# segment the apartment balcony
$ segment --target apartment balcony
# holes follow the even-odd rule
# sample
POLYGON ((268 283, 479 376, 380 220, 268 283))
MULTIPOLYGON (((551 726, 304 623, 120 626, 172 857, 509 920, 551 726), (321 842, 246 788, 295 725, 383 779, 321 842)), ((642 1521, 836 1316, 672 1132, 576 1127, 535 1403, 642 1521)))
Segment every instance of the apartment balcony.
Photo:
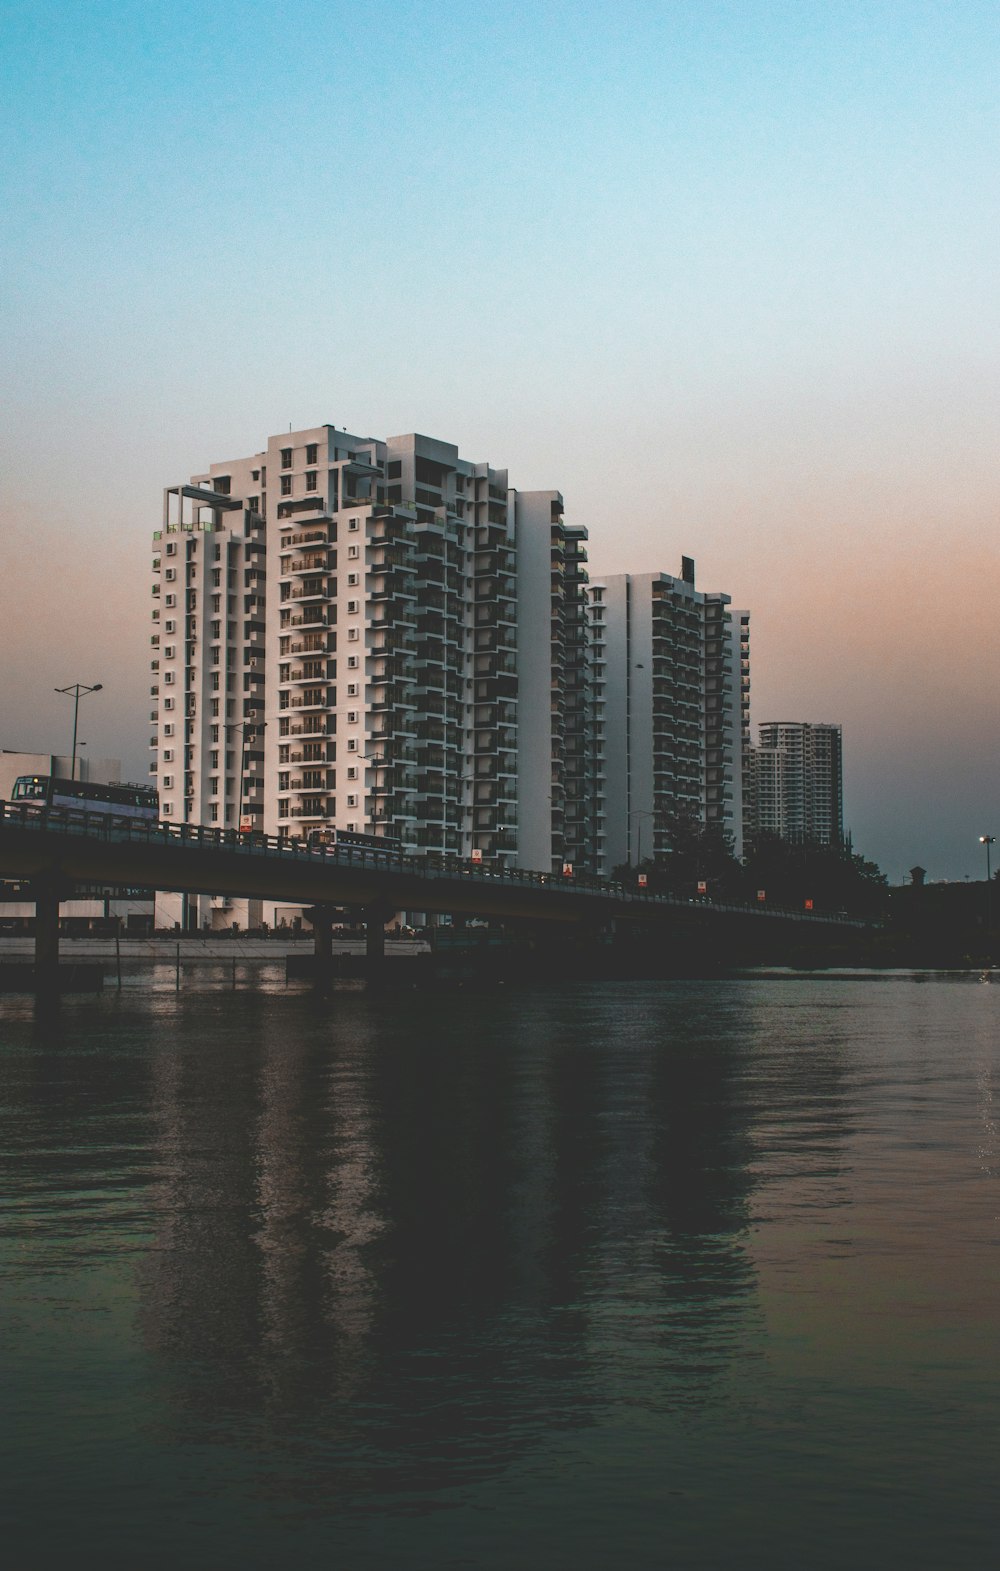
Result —
POLYGON ((327 652, 325 635, 313 635, 308 637, 290 641, 287 648, 283 653, 289 655, 304 655, 313 654, 325 656, 327 652))
POLYGON ((437 797, 418 797, 414 799, 414 810, 417 817, 425 821, 443 823, 447 820, 448 816, 444 799, 437 797))
POLYGON ((326 600, 330 598, 325 581, 320 583, 304 583, 298 588, 293 588, 287 600, 292 602, 326 600))
POLYGON ((310 737, 331 735, 330 720, 325 713, 320 712, 310 716, 303 716, 298 724, 289 725, 288 730, 280 734, 287 736, 310 737))
POLYGON ((382 603, 388 601, 395 601, 408 605, 414 603, 410 583, 404 584, 393 575, 378 575, 373 578, 370 574, 366 595, 369 603, 382 603))
POLYGON ((301 694, 292 696, 287 706, 289 710, 324 710, 329 707, 327 698, 325 694, 321 697, 316 695, 301 694))
POLYGON ((304 764, 308 767, 324 768, 335 759, 331 756, 326 756, 326 749, 323 750, 324 756, 317 758, 303 751, 293 749, 288 752, 287 762, 293 764, 304 764))
POLYGON ((517 678, 511 675, 501 675, 496 677, 484 678, 476 677, 474 691, 476 704, 489 703, 499 700, 514 700, 517 695, 517 678))
POLYGON ((378 714, 387 711, 397 713, 407 710, 417 710, 417 705, 412 696, 409 688, 388 686, 377 688, 373 694, 369 706, 371 713, 378 714))
MULTIPOLYGON (((391 544, 403 539, 412 540, 412 516, 396 516, 389 514, 376 517, 368 542, 372 546, 391 544)), ((413 509, 407 509, 408 514, 412 514, 413 509)))
POLYGON ((324 553, 282 560, 279 577, 285 579, 305 574, 328 573, 330 569, 327 554, 324 553))
POLYGON ((331 626, 336 622, 335 611, 331 617, 326 606, 318 603, 294 614, 288 609, 282 608, 280 616, 280 627, 283 631, 289 628, 315 628, 331 626))
MULTIPOLYGON (((330 527, 318 527, 300 531, 296 533, 282 535, 279 548, 282 555, 294 547, 326 545, 330 542, 330 527)), ((336 539, 336 531, 334 527, 333 538, 336 539)))
POLYGON ((448 728, 443 719, 429 719, 418 720, 414 726, 414 734, 419 742, 437 742, 444 743, 448 738, 448 728))
POLYGON ((368 596, 370 608, 368 619, 369 626, 374 631, 382 630, 387 632, 404 628, 416 631, 417 604, 410 598, 399 596, 393 593, 368 596))
POLYGON ((444 669, 448 656, 448 649, 443 638, 438 637, 432 640, 426 640, 418 646, 415 652, 414 667, 415 672, 428 672, 439 675, 443 674, 444 669))
POLYGON ((330 679, 324 660, 318 669, 312 669, 308 666, 298 667, 290 667, 286 674, 280 678, 280 686, 295 683, 310 682, 314 683, 319 682, 325 683, 330 679))
POLYGON ((373 576, 395 576, 412 578, 418 570, 409 550, 389 549, 383 547, 379 553, 370 557, 367 563, 367 571, 369 578, 373 576))
POLYGON ((494 540, 487 547, 477 547, 474 554, 474 571, 476 575, 491 575, 495 573, 513 574, 516 569, 516 555, 514 551, 494 540))

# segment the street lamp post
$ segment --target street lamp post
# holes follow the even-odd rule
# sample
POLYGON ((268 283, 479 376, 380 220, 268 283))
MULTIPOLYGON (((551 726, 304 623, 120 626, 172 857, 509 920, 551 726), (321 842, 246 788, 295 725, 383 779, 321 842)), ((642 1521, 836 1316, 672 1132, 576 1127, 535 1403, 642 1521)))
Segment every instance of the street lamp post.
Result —
MULTIPOLYGON (((636 849, 636 867, 641 866, 642 856, 641 852, 642 830, 642 820, 646 818, 654 819, 656 814, 652 811, 642 810, 631 810, 627 813, 630 832, 632 819, 638 819, 636 849)), ((631 849, 631 836, 629 831, 629 852, 631 849)))
POLYGON ((62 688, 56 688, 55 691, 66 695, 72 695, 74 699, 74 713, 71 770, 71 780, 75 782, 75 774, 77 751, 78 716, 80 697, 84 695, 102 690, 103 684, 99 683, 91 685, 76 683, 62 688))
POLYGON ((980 835, 980 843, 984 845, 986 853, 987 877, 986 904, 986 931, 987 945, 990 941, 991 923, 992 914, 991 909, 992 902, 991 879, 991 848, 995 841, 995 835, 980 835))
POLYGON ((242 722, 235 722, 224 727, 227 733, 237 730, 241 732, 241 749, 238 796, 237 829, 242 831, 244 789, 247 733, 254 735, 265 728, 266 722, 262 723, 249 719, 242 722))

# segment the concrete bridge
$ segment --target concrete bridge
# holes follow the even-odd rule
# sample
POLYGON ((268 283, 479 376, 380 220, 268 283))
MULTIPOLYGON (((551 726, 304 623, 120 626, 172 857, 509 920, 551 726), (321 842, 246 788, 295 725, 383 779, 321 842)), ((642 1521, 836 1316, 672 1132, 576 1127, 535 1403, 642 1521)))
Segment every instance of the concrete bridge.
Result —
POLYGON ((587 876, 563 878, 553 874, 487 867, 456 858, 410 857, 355 847, 314 847, 275 837, 204 827, 117 821, 86 813, 0 803, 0 877, 26 881, 36 905, 35 984, 38 991, 57 984, 59 901, 69 898, 75 885, 97 883, 189 893, 273 899, 309 906, 320 970, 329 953, 335 908, 349 906, 364 912, 370 961, 375 967, 384 954, 384 924, 395 911, 410 910, 598 931, 626 924, 669 931, 681 926, 732 931, 734 924, 770 924, 783 930, 863 930, 868 924, 849 918, 706 901, 694 902, 587 876))

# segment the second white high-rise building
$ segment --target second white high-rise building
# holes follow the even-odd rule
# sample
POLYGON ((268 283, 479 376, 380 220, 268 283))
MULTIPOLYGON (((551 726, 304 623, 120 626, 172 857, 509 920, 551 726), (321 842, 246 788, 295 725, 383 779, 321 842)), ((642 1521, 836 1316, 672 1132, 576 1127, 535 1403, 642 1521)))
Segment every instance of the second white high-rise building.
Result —
POLYGON ((745 807, 749 786, 749 613, 732 609, 729 596, 696 589, 694 560, 683 558, 680 578, 665 573, 613 575, 590 583, 588 594, 592 689, 594 696, 594 761, 601 829, 599 865, 602 873, 670 852, 672 827, 681 821, 717 827, 730 838, 735 856, 743 855, 745 807))

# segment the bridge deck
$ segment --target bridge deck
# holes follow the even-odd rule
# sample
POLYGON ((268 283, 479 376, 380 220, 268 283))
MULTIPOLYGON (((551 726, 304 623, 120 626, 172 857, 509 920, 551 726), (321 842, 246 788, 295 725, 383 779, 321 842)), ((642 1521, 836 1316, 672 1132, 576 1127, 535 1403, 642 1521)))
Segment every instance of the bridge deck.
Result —
POLYGON ((99 814, 0 803, 0 877, 70 884, 95 883, 210 895, 274 899, 302 904, 349 905, 599 925, 615 920, 704 922, 723 918, 857 929, 871 926, 866 921, 835 915, 702 900, 695 902, 588 876, 565 878, 542 872, 492 868, 455 858, 411 857, 354 847, 313 847, 276 837, 198 826, 111 821, 99 814))

